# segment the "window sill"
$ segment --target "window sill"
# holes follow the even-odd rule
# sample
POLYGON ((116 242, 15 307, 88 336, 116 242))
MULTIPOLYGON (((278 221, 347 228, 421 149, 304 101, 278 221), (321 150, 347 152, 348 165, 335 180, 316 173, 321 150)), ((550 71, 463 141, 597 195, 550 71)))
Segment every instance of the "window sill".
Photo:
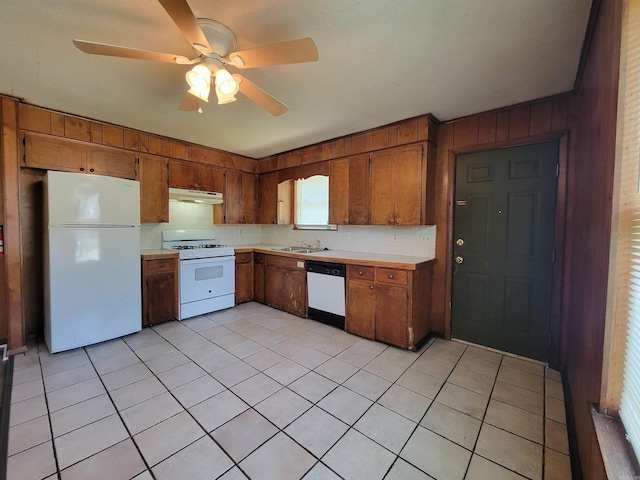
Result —
POLYGON ((620 419, 599 413, 592 405, 591 412, 600 450, 602 456, 605 469, 608 478, 623 480, 633 480, 637 478, 634 455, 630 445, 625 438, 625 431, 620 419))

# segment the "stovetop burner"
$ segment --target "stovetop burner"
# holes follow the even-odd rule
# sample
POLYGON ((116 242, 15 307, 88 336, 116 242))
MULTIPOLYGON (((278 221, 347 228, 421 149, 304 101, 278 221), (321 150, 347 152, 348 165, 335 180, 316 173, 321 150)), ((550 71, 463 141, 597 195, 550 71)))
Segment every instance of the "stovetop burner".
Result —
POLYGON ((178 250, 180 259, 193 259, 213 257, 230 256, 234 256, 234 248, 223 245, 216 244, 215 239, 214 232, 205 230, 168 230, 162 232, 163 240, 163 248, 178 250))

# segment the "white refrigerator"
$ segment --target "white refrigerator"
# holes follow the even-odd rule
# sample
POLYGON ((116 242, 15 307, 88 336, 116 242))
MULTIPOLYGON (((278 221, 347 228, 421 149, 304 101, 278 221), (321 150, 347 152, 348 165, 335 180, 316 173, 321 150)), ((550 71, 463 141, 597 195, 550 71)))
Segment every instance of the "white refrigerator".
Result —
POLYGON ((141 330, 140 197, 139 182, 111 177, 64 172, 48 171, 44 179, 44 214, 45 226, 44 252, 45 340, 49 350, 53 353, 93 344, 132 333, 141 330))

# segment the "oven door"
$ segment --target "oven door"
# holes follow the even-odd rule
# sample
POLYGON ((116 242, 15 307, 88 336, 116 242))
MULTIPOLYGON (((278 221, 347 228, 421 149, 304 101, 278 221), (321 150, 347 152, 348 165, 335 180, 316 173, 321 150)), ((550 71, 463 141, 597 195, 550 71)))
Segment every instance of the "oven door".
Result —
POLYGON ((182 304, 229 294, 235 294, 235 257, 231 256, 224 257, 205 258, 195 259, 180 260, 180 286, 179 290, 180 302, 182 304))

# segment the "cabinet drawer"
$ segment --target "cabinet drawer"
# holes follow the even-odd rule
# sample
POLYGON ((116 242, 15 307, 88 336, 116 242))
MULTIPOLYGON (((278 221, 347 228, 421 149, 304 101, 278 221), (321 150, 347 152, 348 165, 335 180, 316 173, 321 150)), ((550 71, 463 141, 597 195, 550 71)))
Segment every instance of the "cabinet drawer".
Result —
POLYGON ((374 281, 374 271, 375 271, 374 267, 370 267, 354 265, 349 265, 347 268, 347 275, 349 279, 358 279, 370 281, 374 281))
POLYGON ((400 285, 408 285, 408 274, 406 270, 402 270, 385 268, 378 267, 376 270, 376 281, 380 283, 384 283, 400 285))
POLYGON ((294 270, 300 268, 303 272, 305 268, 305 261, 297 258, 271 255, 265 256, 266 265, 288 269, 294 270))
POLYGON ((253 257, 252 253, 240 253, 235 255, 235 262, 236 264, 240 264, 251 263, 252 261, 252 257, 253 257))
POLYGON ((146 270, 148 274, 163 272, 175 271, 177 266, 177 259, 156 259, 154 260, 146 260, 146 270))

